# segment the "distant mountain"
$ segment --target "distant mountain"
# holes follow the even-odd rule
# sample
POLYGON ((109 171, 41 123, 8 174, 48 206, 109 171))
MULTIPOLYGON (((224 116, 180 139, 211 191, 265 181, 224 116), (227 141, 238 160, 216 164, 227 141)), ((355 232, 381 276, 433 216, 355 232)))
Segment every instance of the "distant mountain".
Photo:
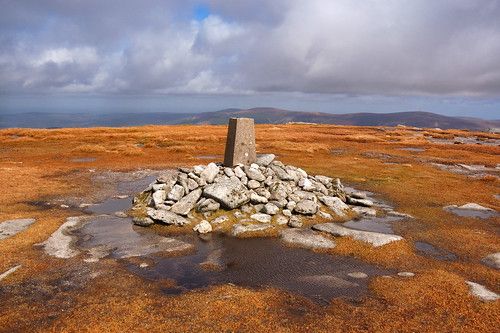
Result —
POLYGON ((500 127, 500 120, 485 120, 477 118, 463 117, 452 117, 426 112, 417 111, 413 112, 383 113, 363 113, 341 114, 334 114, 315 112, 302 112, 271 108, 254 108, 250 109, 227 109, 219 111, 195 114, 180 120, 176 123, 189 124, 226 124, 229 118, 234 117, 245 117, 254 118, 256 123, 273 124, 280 124, 292 122, 300 122, 326 124, 351 125, 360 126, 394 126, 401 125, 430 128, 438 127, 444 129, 448 129, 452 128, 457 129, 483 130, 489 128, 500 127))
POLYGON ((146 112, 142 113, 117 113, 97 114, 75 113, 38 113, 0 114, 0 128, 11 128, 15 127, 30 128, 90 127, 103 126, 119 127, 155 124, 227 124, 229 118, 236 117, 247 117, 254 118, 257 124, 281 124, 294 122, 364 126, 393 126, 402 125, 431 128, 438 127, 444 129, 460 129, 481 130, 500 127, 500 120, 488 120, 466 117, 452 117, 426 112, 370 113, 336 114, 313 112, 303 112, 263 107, 248 109, 228 109, 212 112, 207 112, 195 114, 181 113, 146 112))

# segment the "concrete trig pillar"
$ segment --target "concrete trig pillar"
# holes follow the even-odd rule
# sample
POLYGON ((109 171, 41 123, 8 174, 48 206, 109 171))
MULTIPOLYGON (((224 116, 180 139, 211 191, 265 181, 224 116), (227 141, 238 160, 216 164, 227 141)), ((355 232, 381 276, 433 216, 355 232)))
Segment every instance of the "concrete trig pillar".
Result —
POLYGON ((246 165, 248 165, 255 162, 256 158, 255 136, 254 123, 254 119, 250 118, 230 118, 228 127, 228 131, 224 159, 224 165, 230 167, 240 163, 246 165))

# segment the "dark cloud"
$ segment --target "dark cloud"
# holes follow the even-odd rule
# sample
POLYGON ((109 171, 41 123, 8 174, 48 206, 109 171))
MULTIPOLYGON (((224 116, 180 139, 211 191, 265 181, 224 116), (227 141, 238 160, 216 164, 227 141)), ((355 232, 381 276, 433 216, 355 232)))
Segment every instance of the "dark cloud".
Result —
POLYGON ((500 96, 500 1, 430 0, 404 1, 395 0, 355 2, 348 0, 206 1, 153 1, 111 0, 66 1, 60 0, 4 1, 0 15, 0 90, 3 94, 42 92, 141 93, 244 94, 271 92, 289 92, 368 95, 425 95, 500 96), (208 5, 210 15, 201 21, 195 19, 195 9, 200 5, 208 5))

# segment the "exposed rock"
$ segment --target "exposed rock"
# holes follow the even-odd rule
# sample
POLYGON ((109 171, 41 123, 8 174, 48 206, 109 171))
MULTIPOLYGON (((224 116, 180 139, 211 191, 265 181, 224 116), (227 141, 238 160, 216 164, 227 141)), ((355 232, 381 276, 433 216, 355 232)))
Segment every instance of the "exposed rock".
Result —
POLYGON ((168 193, 167 198, 170 200, 177 201, 181 199, 184 196, 185 192, 184 187, 183 187, 180 185, 177 184, 173 186, 172 190, 168 193))
POLYGON ((189 190, 189 191, 193 191, 195 189, 199 187, 199 185, 197 181, 193 179, 192 180, 191 178, 187 180, 187 186, 189 190))
POLYGON ((260 166, 268 166, 274 160, 276 156, 273 154, 265 154, 258 156, 255 163, 260 166))
POLYGON ((344 203, 340 198, 331 196, 321 196, 317 198, 324 204, 333 212, 338 216, 342 217, 346 215, 345 211, 349 210, 349 206, 344 203))
POLYGON ((373 201, 372 201, 368 199, 359 199, 351 197, 347 197, 347 203, 358 206, 371 207, 374 205, 373 201))
POLYGON ((257 193, 253 192, 250 195, 250 202, 253 204, 263 204, 268 203, 268 199, 266 197, 258 195, 257 193))
POLYGON ((411 272, 398 272, 397 275, 401 277, 414 277, 415 275, 415 273, 411 272))
POLYGON ((260 187, 260 183, 258 181, 251 179, 253 180, 248 181, 247 185, 249 189, 255 189, 259 187, 260 187))
POLYGON ((166 192, 163 190, 158 190, 152 194, 153 199, 155 206, 157 206, 164 203, 163 202, 166 200, 166 192))
POLYGON ((200 177, 200 178, 204 180, 208 183, 212 183, 219 172, 219 167, 214 163, 209 163, 205 169, 201 172, 200 177))
POLYGON ((318 213, 320 217, 324 218, 325 219, 331 219, 333 218, 331 214, 321 211, 318 212, 318 213))
POLYGON ((247 177, 251 180, 255 180, 259 182, 263 182, 266 178, 258 168, 249 167, 245 167, 244 170, 247 177))
POLYGON ((320 175, 318 175, 314 177, 315 179, 325 186, 331 186, 332 184, 333 179, 332 178, 320 175))
POLYGON ((294 212, 305 215, 311 215, 315 214, 318 210, 318 204, 311 200, 302 200, 298 202, 296 206, 294 208, 294 212))
POLYGON ((358 230, 347 228, 335 223, 324 223, 320 224, 317 224, 312 227, 315 230, 326 232, 335 236, 344 236, 351 237, 356 240, 362 241, 370 244, 376 247, 382 246, 392 242, 397 241, 404 240, 401 236, 358 230))
POLYGON ((243 236, 250 235, 254 233, 264 231, 269 229, 273 227, 272 226, 267 224, 259 224, 261 225, 250 224, 244 225, 246 224, 235 224, 233 227, 232 232, 232 236, 243 236))
POLYGON ((486 265, 496 269, 500 269, 500 252, 498 252, 489 255, 482 259, 482 263, 486 265))
POLYGON ((292 214, 291 210, 287 209, 284 209, 282 212, 284 216, 289 217, 293 216, 292 215, 292 214))
POLYGON ((289 219, 288 217, 282 215, 278 215, 276 218, 276 223, 279 225, 286 225, 288 223, 289 219))
POLYGON ((292 227, 293 228, 301 228, 303 224, 301 220, 298 216, 291 216, 288 222, 288 226, 292 227))
POLYGON ((377 215, 377 211, 375 209, 366 207, 361 207, 357 206, 352 208, 353 211, 360 215, 372 216, 376 216, 377 215))
POLYGON ((15 235, 29 227, 29 226, 35 222, 35 219, 29 218, 27 219, 16 219, 4 221, 0 224, 0 240, 8 238, 15 235))
POLYGON ((69 217, 47 240, 40 244, 43 246, 45 252, 50 255, 59 258, 70 258, 75 256, 80 253, 78 250, 74 249, 70 246, 73 241, 73 237, 69 235, 70 231, 80 228, 82 224, 87 222, 86 217, 69 217))
POLYGON ((250 216, 250 217, 255 220, 262 223, 270 223, 272 218, 271 215, 266 214, 262 213, 257 213, 250 216))
POLYGON ((494 211, 493 209, 482 206, 476 203, 468 203, 461 206, 456 207, 460 209, 475 210, 481 210, 490 211, 494 211))
POLYGON ((366 273, 362 272, 350 272, 352 273, 348 273, 347 275, 352 278, 359 279, 363 279, 368 278, 368 275, 366 273))
POLYGON ((190 221, 185 218, 174 213, 166 210, 162 210, 148 209, 147 212, 149 217, 150 217, 154 220, 159 221, 166 224, 172 225, 176 225, 180 226, 185 225, 190 223, 190 221))
POLYGON ((235 174, 233 170, 234 169, 228 168, 230 167, 225 167, 224 170, 225 175, 229 177, 231 177, 235 176, 235 174))
POLYGON ((171 207, 170 211, 177 214, 184 215, 188 215, 188 214, 194 207, 196 203, 199 199, 202 193, 202 189, 196 189, 181 199, 171 207))
POLYGON ((206 198, 202 198, 196 205, 196 209, 198 212, 202 212, 202 213, 215 211, 219 209, 220 208, 220 204, 216 201, 214 199, 206 198))
POLYGON ((280 232, 280 237, 285 243, 311 249, 328 248, 334 248, 336 245, 334 241, 327 238, 309 229, 285 229, 280 232))
POLYGON ((194 227, 193 226, 193 230, 201 234, 203 234, 208 233, 212 231, 212 227, 210 223, 208 221, 204 220, 201 221, 201 222, 194 227))
POLYGON ((303 190, 308 191, 312 191, 316 190, 316 188, 312 182, 312 181, 307 178, 303 178, 299 180, 298 184, 303 190))
POLYGON ((21 265, 17 265, 13 267, 12 267, 6 271, 0 274, 0 281, 4 279, 8 276, 16 271, 23 266, 21 265))
POLYGON ((262 212, 266 214, 273 215, 277 214, 279 211, 279 209, 275 204, 271 203, 266 203, 262 212))
POLYGON ((273 170, 280 180, 285 181, 293 180, 293 177, 292 177, 281 167, 273 163, 277 162, 275 160, 270 166, 271 169, 273 170))
POLYGON ((237 177, 241 179, 242 177, 246 176, 245 172, 243 170, 240 166, 236 166, 234 169, 234 172, 237 177))
POLYGON ((471 294, 481 300, 485 302, 489 302, 499 300, 500 296, 496 293, 477 283, 469 281, 466 281, 470 289, 471 294))
POLYGON ((229 179, 230 180, 224 180, 220 182, 206 186, 203 191, 203 195, 207 197, 211 198, 219 202, 220 204, 229 209, 234 209, 248 202, 249 200, 248 191, 244 185, 241 182, 229 179))
POLYGON ((146 227, 151 225, 155 223, 154 222, 150 217, 134 217, 133 220, 132 220, 135 225, 142 226, 146 227))
POLYGON ((220 224, 225 222, 229 220, 229 218, 225 215, 221 215, 223 216, 220 216, 211 221, 212 224, 220 224))

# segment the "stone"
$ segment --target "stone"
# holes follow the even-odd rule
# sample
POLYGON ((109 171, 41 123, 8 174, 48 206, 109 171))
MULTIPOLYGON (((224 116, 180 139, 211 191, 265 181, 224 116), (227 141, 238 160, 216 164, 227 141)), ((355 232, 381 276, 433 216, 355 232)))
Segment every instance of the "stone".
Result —
POLYGON ((155 192, 152 195, 155 206, 162 204, 163 204, 166 199, 167 194, 166 193, 164 190, 159 190, 155 192))
POLYGON ((255 180, 259 182, 263 182, 266 178, 258 168, 246 167, 245 166, 244 171, 249 180, 255 180))
POLYGON ((347 203, 358 206, 372 207, 374 205, 373 201, 372 201, 368 199, 359 199, 351 197, 347 197, 347 203))
POLYGON ((148 216, 154 220, 170 225, 176 225, 180 226, 185 225, 191 223, 187 219, 172 212, 166 210, 162 210, 148 209, 147 214, 148 212, 148 216))
POLYGON ((352 273, 348 273, 347 275, 352 278, 359 279, 363 279, 368 278, 368 275, 366 273, 362 272, 350 272, 352 273))
POLYGON ((246 176, 245 172, 243 170, 240 166, 237 166, 234 168, 234 172, 235 176, 239 178, 240 179, 245 176, 246 176))
POLYGON ((279 212, 279 208, 274 204, 272 203, 268 203, 264 205, 263 213, 265 213, 270 215, 274 215, 278 213, 279 212))
POLYGON ((306 191, 312 191, 316 190, 316 188, 312 182, 307 178, 301 178, 298 183, 299 187, 306 191))
POLYGON ((496 293, 477 283, 470 281, 466 281, 466 284, 469 286, 471 294, 477 298, 484 302, 490 302, 498 300, 500 296, 496 293))
POLYGON ((155 223, 154 222, 150 217, 134 217, 132 221, 135 225, 142 226, 146 227, 151 225, 155 223))
POLYGON ((481 260, 482 263, 488 266, 496 269, 500 269, 500 252, 496 252, 498 253, 494 253, 487 256, 481 260))
POLYGON ((29 226, 35 222, 35 219, 31 218, 26 218, 28 219, 16 219, 4 221, 0 224, 0 240, 8 238, 15 235, 29 227, 29 226))
POLYGON ((51 235, 47 240, 40 244, 43 246, 45 252, 50 255, 59 258, 65 259, 74 257, 80 253, 80 251, 76 249, 71 248, 71 245, 74 241, 74 237, 69 233, 73 230, 77 229, 89 220, 85 217, 68 217, 64 223, 55 231, 51 235))
POLYGON ((173 186, 172 190, 168 193, 167 198, 167 199, 171 200, 176 201, 180 200, 184 195, 185 191, 183 187, 180 185, 177 184, 173 186))
POLYGON ((287 223, 289 227, 294 228, 300 228, 304 225, 303 224, 301 220, 298 216, 292 216, 287 223))
POLYGON ((234 209, 246 203, 250 200, 247 188, 239 181, 230 179, 211 184, 206 186, 203 191, 203 196, 214 199, 226 208, 230 209, 234 209))
POLYGON ((202 191, 201 189, 196 189, 185 196, 172 206, 170 210, 172 212, 181 215, 187 215, 194 207, 196 203, 199 199, 201 197, 202 191))
POLYGON ((287 209, 284 209, 282 212, 284 216, 289 217, 293 216, 292 215, 292 214, 291 210, 287 209))
MULTIPOLYGON (((295 207, 297 203, 296 202, 296 201, 291 200, 287 203, 286 207, 288 210, 293 211, 293 210, 295 207)), ((300 201, 300 197, 299 200, 297 201, 300 201)))
POLYGON ((276 223, 279 225, 284 225, 288 224, 289 218, 285 216, 281 215, 278 215, 276 218, 276 223))
POLYGON ((229 220, 229 218, 225 215, 221 215, 223 216, 220 216, 211 221, 212 224, 220 224, 225 222, 229 220))
POLYGON ((308 229, 285 229, 280 232, 280 236, 281 240, 287 244, 301 247, 311 249, 330 249, 336 246, 335 242, 312 230, 308 229))
POLYGON ((194 227, 193 226, 193 231, 197 232, 201 234, 205 234, 210 232, 212 231, 212 227, 210 223, 208 221, 204 220, 201 221, 201 222, 194 227))
POLYGON ((311 215, 315 214, 318 210, 318 204, 311 200, 300 200, 294 208, 293 211, 300 214, 307 215, 311 215))
POLYGON ((481 210, 490 211, 494 211, 493 209, 482 206, 476 203, 468 203, 461 206, 459 206, 456 208, 467 210, 481 210))
POLYGON ((344 236, 351 237, 356 240, 362 241, 370 244, 375 247, 379 247, 391 243, 391 242, 403 240, 401 236, 358 230, 347 228, 335 223, 323 223, 321 224, 317 224, 312 227, 315 230, 325 232, 333 235, 342 237, 344 236))
POLYGON ((252 179, 248 181, 247 186, 250 189, 255 189, 259 187, 260 187, 260 183, 257 181, 252 179))
POLYGON ((17 265, 12 267, 3 273, 0 274, 0 281, 4 279, 8 276, 16 271, 23 266, 21 265, 17 265))
POLYGON ((231 234, 235 237, 247 236, 273 228, 271 225, 267 224, 262 224, 258 225, 252 224, 239 224, 239 223, 234 225, 231 234))
POLYGON ((117 211, 113 214, 117 217, 122 218, 127 218, 128 216, 125 212, 121 211, 117 211))
POLYGON ((152 186, 152 190, 155 191, 165 190, 167 186, 166 184, 162 183, 158 184, 153 184, 152 186))
POLYGON ((320 175, 318 175, 314 177, 316 180, 325 186, 327 186, 331 185, 333 180, 332 178, 320 175))
POLYGON ((219 172, 219 167, 214 163, 209 163, 205 169, 201 172, 200 177, 202 179, 206 181, 206 183, 212 183, 219 172))
POLYGON ((340 198, 331 196, 321 196, 317 198, 324 204, 333 212, 338 216, 342 217, 345 216, 345 210, 349 210, 349 206, 344 203, 340 198))
POLYGON ((273 170, 280 180, 284 181, 288 181, 293 180, 293 177, 286 172, 283 168, 275 164, 271 164, 270 166, 271 170, 273 170))
POLYGON ((270 223, 272 218, 271 215, 263 213, 257 213, 250 216, 250 217, 255 220, 261 223, 270 223))
POLYGON ((220 204, 216 201, 214 199, 206 198, 202 198, 196 205, 196 210, 199 212, 204 213, 209 212, 216 211, 220 208, 220 204))
POLYGON ((199 187, 199 186, 198 182, 194 179, 189 178, 186 182, 187 182, 187 186, 190 192, 191 191, 192 191, 199 187))
POLYGON ((225 175, 229 177, 235 176, 235 172, 233 171, 234 170, 228 167, 225 167, 224 170, 225 175))
POLYGON ((351 197, 357 199, 367 199, 367 194, 363 192, 353 192, 348 195, 351 197))
POLYGON ((397 275, 401 277, 413 277, 416 275, 412 272, 398 272, 397 275))
POLYGON ((266 197, 258 195, 257 193, 253 192, 251 193, 250 194, 250 202, 253 204, 264 204, 268 203, 268 199, 266 197))
POLYGON ((260 166, 264 166, 266 167, 274 160, 276 156, 273 154, 264 154, 257 157, 255 163, 260 166))
MULTIPOLYGON (((359 215, 374 216, 378 215, 377 214, 377 212, 375 209, 366 207, 362 207, 356 206, 357 207, 353 207, 352 210, 359 215)), ((389 214, 387 215, 391 215, 393 214, 389 214)))
POLYGON ((238 164, 249 165, 256 161, 255 131, 254 128, 254 120, 250 118, 231 118, 229 121, 227 138, 224 159, 224 165, 227 167, 231 167, 238 164))
POLYGON ((332 215, 328 213, 324 212, 320 210, 318 213, 321 218, 328 219, 332 219, 332 215))
POLYGON ((193 167, 193 171, 196 175, 200 176, 203 171, 204 171, 205 167, 206 166, 201 165, 197 165, 193 167))

